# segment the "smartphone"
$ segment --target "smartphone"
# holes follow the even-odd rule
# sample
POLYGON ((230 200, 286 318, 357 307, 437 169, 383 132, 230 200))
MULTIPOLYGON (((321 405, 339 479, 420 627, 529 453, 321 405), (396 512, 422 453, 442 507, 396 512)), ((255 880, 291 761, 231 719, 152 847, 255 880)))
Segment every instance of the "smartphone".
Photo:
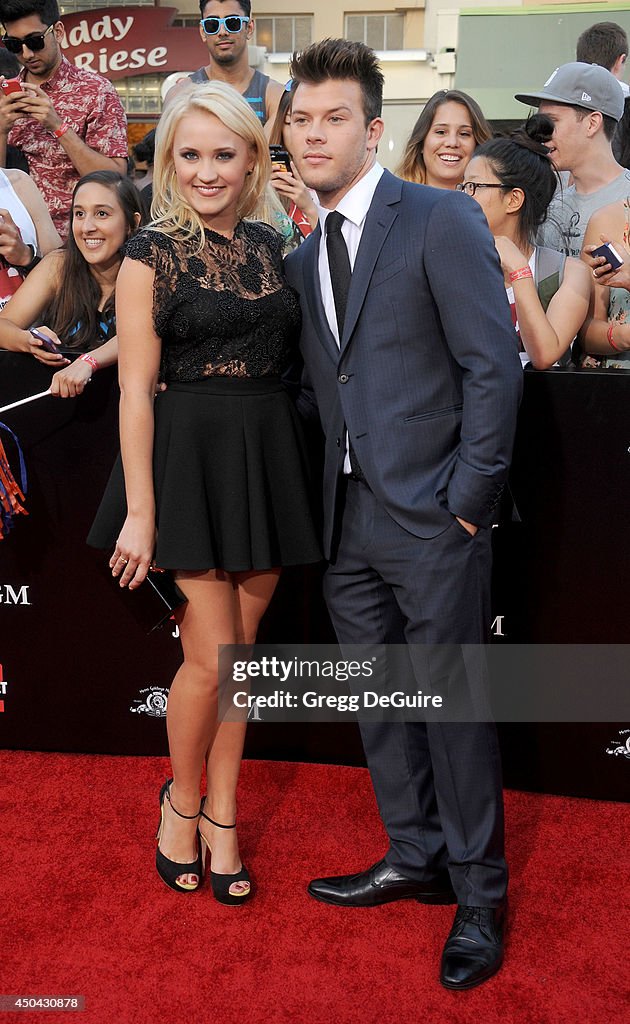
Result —
POLYGON ((31 335, 42 342, 42 347, 48 352, 55 354, 61 354, 60 350, 56 344, 44 333, 36 329, 30 329, 31 335))
POLYGON ((5 94, 8 95, 15 93, 20 93, 23 91, 21 81, 15 77, 11 79, 3 79, 0 83, 0 87, 5 94))
POLYGON ((590 253, 590 257, 605 257, 607 263, 609 263, 613 270, 617 270, 625 263, 612 244, 608 243, 604 243, 590 253))
POLYGON ((291 163, 289 154, 281 145, 270 145, 269 148, 272 165, 272 171, 286 173, 291 173, 291 163))

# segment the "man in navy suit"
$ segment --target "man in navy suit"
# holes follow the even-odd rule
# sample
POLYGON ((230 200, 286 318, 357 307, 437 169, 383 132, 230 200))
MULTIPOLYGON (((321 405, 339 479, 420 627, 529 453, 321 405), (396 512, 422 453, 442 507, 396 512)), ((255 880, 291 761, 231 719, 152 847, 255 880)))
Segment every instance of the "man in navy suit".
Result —
MULTIPOLYGON (((380 167, 375 154, 384 129, 381 114, 383 77, 372 49, 346 40, 323 40, 294 56, 290 72, 297 83, 292 101, 291 150, 305 183, 317 191, 321 205, 319 229, 286 261, 289 281, 300 292, 303 312, 302 348, 307 384, 315 400, 325 434, 324 509, 327 602, 340 644, 407 644, 410 654, 425 645, 480 645, 487 640, 489 624, 490 528, 508 469, 523 377, 499 262, 483 213, 466 195, 402 182, 380 167)), ((500 761, 494 725, 484 722, 407 721, 360 724, 367 760, 390 846, 382 861, 357 874, 314 880, 308 888, 313 897, 340 906, 370 906, 408 897, 423 903, 458 903, 456 917, 442 956, 441 983, 450 988, 470 988, 494 974, 502 963, 507 874, 503 845, 503 815, 500 761)))

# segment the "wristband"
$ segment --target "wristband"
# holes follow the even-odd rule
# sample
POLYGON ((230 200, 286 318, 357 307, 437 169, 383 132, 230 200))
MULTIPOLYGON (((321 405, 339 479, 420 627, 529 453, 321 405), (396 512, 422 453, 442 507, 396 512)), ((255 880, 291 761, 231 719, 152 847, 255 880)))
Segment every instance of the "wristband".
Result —
POLYGON ((92 367, 93 371, 97 371, 99 369, 99 365, 96 359, 89 353, 85 353, 79 357, 80 361, 84 361, 88 363, 92 367))
POLYGON ((14 266, 16 270, 22 270, 23 273, 28 273, 35 266, 42 261, 42 257, 37 255, 37 251, 34 246, 30 245, 27 241, 26 245, 31 253, 31 258, 29 262, 21 265, 18 263, 11 263, 8 259, 7 262, 10 266, 14 266))
POLYGON ((55 138, 59 139, 69 130, 70 126, 67 122, 63 122, 58 128, 53 130, 52 133, 55 138))
POLYGON ((513 283, 518 280, 528 278, 532 278, 533 276, 530 266, 526 266, 509 273, 509 279, 511 283, 513 283))
POLYGON ((623 351, 614 343, 613 338, 613 329, 615 325, 616 321, 614 321, 609 324, 607 332, 607 340, 612 349, 617 352, 623 351))
POLYGON ((42 257, 37 255, 37 251, 35 247, 27 243, 27 247, 31 250, 31 262, 17 268, 24 273, 29 273, 36 265, 42 261, 42 257))

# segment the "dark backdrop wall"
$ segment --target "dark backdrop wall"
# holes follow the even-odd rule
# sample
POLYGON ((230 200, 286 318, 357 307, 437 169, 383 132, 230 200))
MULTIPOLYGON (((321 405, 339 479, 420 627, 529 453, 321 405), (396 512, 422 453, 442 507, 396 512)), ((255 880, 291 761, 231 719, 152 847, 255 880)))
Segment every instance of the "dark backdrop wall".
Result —
MULTIPOLYGON (((0 543, 0 746, 5 748, 161 756, 167 752, 164 713, 168 689, 181 657, 172 624, 148 637, 139 629, 106 569, 107 556, 87 548, 84 541, 117 451, 117 384, 113 369, 98 372, 82 397, 75 400, 44 399, 0 415, 23 442, 29 476, 28 517, 19 517, 11 535, 0 543)), ((626 412, 630 379, 622 372, 553 371, 527 374, 511 484, 523 522, 505 524, 495 530, 495 643, 625 643, 627 635, 630 552, 626 527, 630 519, 630 439, 626 412)), ((512 787, 623 800, 630 795, 630 724, 501 725, 506 784, 512 787)), ((248 730, 247 757, 353 764, 365 763, 355 725, 306 724, 286 726, 253 722, 248 730)), ((320 594, 320 569, 287 570, 262 626, 260 640, 275 643, 330 643, 334 638, 320 594)), ((47 388, 51 373, 28 356, 0 352, 0 406, 47 388)), ((0 434, 12 464, 17 464, 14 446, 4 431, 0 434)))

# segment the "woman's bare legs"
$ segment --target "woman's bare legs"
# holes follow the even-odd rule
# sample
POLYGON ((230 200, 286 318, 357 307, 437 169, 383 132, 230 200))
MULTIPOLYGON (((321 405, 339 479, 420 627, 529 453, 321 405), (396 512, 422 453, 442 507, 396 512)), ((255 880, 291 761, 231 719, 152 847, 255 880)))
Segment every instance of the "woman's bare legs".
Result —
MULTIPOLYGON (((246 728, 246 723, 224 722, 219 725, 207 754, 207 797, 203 812, 219 824, 232 825, 236 820, 236 792, 246 728)), ((280 575, 279 569, 266 572, 232 574, 236 616, 236 643, 250 646, 254 644, 260 620, 271 600, 280 575)), ((218 829, 203 818, 199 826, 212 851, 212 871, 221 874, 232 874, 238 872, 241 866, 236 829, 218 829)), ((245 882, 234 882, 228 892, 237 895, 248 890, 249 884, 245 882)))
MULTIPOLYGON (((199 808, 199 784, 204 757, 209 750, 208 766, 215 781, 205 809, 208 815, 221 823, 233 824, 235 811, 235 795, 246 726, 236 723, 225 723, 217 728, 218 645, 253 641, 258 623, 272 596, 279 574, 275 569, 267 573, 229 574, 213 570, 205 573, 177 573, 177 582, 189 601, 178 616, 184 659, 170 689, 167 714, 169 745, 174 781, 171 788, 171 801, 181 814, 196 814, 199 808), (224 810, 232 815, 225 819, 219 816, 224 810)), ((186 821, 176 816, 165 801, 164 825, 160 842, 161 853, 174 862, 189 863, 195 859, 196 820, 186 821)), ((228 873, 239 869, 238 847, 234 830, 226 832, 204 822, 212 834, 204 833, 213 846, 213 870, 228 873), (214 833, 230 836, 228 840, 214 840, 214 833)), ((194 883, 195 875, 185 875, 178 880, 194 883)))

